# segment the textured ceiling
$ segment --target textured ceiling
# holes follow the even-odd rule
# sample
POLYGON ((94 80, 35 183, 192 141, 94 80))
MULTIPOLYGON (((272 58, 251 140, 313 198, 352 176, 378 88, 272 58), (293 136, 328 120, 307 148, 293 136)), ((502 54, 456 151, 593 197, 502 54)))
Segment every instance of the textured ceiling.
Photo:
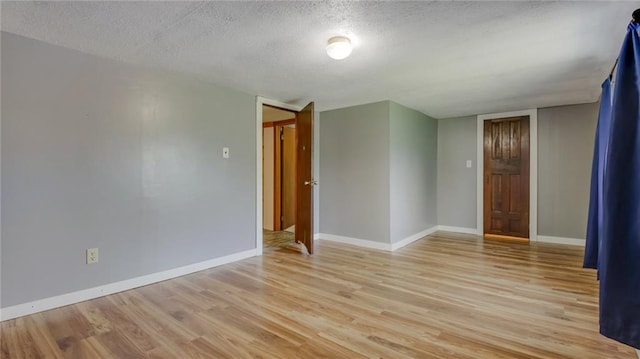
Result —
POLYGON ((276 100, 302 105, 311 100, 322 110, 389 99, 438 118, 597 101, 600 91, 600 84, 612 66, 636 2, 261 2, 1 2, 1 30, 105 57, 190 74, 218 84, 276 100), (343 33, 351 36, 355 46, 352 56, 342 61, 330 60, 324 50, 328 37, 343 33))

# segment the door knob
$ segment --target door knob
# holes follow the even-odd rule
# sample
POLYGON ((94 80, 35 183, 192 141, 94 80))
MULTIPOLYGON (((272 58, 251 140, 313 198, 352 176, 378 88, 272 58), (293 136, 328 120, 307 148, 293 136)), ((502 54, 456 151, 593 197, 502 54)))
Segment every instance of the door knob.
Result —
POLYGON ((310 181, 305 181, 304 183, 305 185, 309 185, 313 186, 318 185, 318 181, 316 180, 312 180, 310 181))

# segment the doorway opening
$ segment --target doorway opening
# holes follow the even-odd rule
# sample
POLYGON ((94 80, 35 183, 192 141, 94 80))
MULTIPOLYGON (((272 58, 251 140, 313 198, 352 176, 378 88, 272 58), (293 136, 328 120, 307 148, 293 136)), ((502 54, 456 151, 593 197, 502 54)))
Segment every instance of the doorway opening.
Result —
MULTIPOLYGON (((304 108, 263 98, 258 96, 256 110, 256 123, 257 127, 256 138, 256 177, 257 181, 256 196, 256 254, 261 255, 265 250, 265 231, 272 222, 275 230, 280 223, 280 232, 293 231, 294 245, 288 248, 307 254, 313 254, 314 250, 313 225, 313 187, 317 185, 317 181, 313 177, 312 163, 313 143, 314 102, 310 102, 304 108), (270 158, 274 158, 274 166, 272 172, 274 174, 273 199, 280 198, 280 205, 274 204, 272 213, 268 200, 265 207, 263 193, 268 190, 267 197, 271 192, 271 185, 264 186, 265 181, 263 168, 269 165, 270 158), (284 166, 279 170, 275 171, 275 159, 280 158, 286 164, 286 158, 275 154, 275 146, 280 140, 280 150, 283 151, 283 147, 294 147, 294 153, 287 156, 295 158, 295 168, 284 166), (295 174, 294 184, 286 188, 293 188, 294 194, 286 198, 282 195, 283 185, 275 186, 275 175, 280 174, 281 184, 291 173, 295 174), (276 120, 263 119, 264 111, 270 112, 274 108, 285 117, 276 120), (274 157, 264 154, 264 142, 270 143, 273 138, 274 157), (274 136, 279 135, 281 131, 283 139, 265 136, 265 128, 273 128, 266 131, 274 136), (293 196, 294 207, 282 207, 282 202, 290 201, 293 196), (292 215, 294 219, 293 225, 285 216, 292 215), (292 142, 286 140, 287 135, 296 139, 292 142), (276 197, 275 192, 279 189, 281 194, 276 197), (291 121, 291 114, 294 114, 294 122, 291 121), (274 125, 264 125, 270 122, 274 125), (279 209, 281 214, 275 214, 279 209)), ((285 242, 287 247, 289 242, 287 237, 285 242)), ((271 169, 267 168, 267 176, 271 169)))
POLYGON ((262 154, 263 174, 262 178, 263 192, 262 208, 263 218, 263 252, 289 248, 295 245, 296 195, 296 112, 278 107, 262 104, 263 129, 262 154))

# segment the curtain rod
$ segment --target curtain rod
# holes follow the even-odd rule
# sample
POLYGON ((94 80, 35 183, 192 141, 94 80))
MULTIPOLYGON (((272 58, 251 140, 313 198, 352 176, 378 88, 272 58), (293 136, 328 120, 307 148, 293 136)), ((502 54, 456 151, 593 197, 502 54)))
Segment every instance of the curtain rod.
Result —
POLYGON ((618 63, 619 59, 620 58, 616 58, 615 62, 610 72, 609 77, 610 78, 612 78, 614 72, 618 63))
MULTIPOLYGON (((636 9, 632 14, 632 21, 635 22, 640 22, 640 8, 638 9, 636 9)), ((610 72, 609 76, 610 78, 612 77, 617 65, 618 65, 619 58, 616 58, 615 62, 610 72)))

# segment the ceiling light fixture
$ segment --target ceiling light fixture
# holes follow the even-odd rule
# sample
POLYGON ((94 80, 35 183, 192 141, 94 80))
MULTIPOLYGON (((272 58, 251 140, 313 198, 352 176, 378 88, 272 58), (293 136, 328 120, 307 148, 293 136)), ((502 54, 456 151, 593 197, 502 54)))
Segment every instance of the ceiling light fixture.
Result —
POLYGON ((328 44, 326 48, 327 55, 332 58, 336 60, 341 60, 347 57, 351 54, 352 50, 352 45, 350 39, 344 36, 335 36, 328 39, 328 44))

